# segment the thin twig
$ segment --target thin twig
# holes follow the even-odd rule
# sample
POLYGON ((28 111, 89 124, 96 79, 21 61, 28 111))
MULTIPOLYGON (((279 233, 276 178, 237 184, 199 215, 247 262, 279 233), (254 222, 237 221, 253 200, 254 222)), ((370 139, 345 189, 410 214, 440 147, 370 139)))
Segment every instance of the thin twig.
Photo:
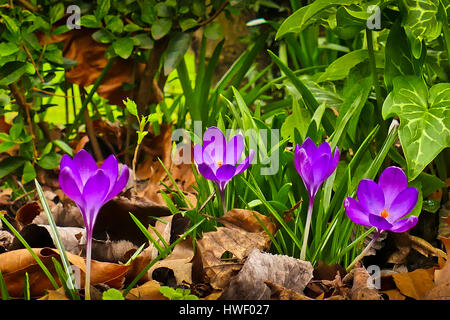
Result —
POLYGON ((217 9, 211 17, 205 20, 204 21, 199 23, 199 26, 203 26, 208 24, 212 21, 224 10, 228 3, 228 0, 225 0, 221 7, 217 9))
POLYGON ((37 75, 41 82, 45 82, 41 75, 40 75, 38 66, 36 64, 30 52, 26 46, 25 43, 22 43, 22 46, 28 57, 31 61, 31 62, 35 69, 37 75))

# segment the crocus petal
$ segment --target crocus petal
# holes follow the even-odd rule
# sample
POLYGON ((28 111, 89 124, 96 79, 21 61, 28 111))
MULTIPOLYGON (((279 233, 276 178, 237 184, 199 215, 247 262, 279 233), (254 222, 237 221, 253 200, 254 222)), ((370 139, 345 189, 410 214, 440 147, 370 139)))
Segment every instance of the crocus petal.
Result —
POLYGON ((226 145, 225 160, 225 164, 227 164, 236 165, 240 158, 242 154, 244 147, 244 140, 243 136, 238 134, 239 135, 236 135, 232 138, 230 140, 226 145))
POLYGON ((356 200, 350 197, 347 197, 344 202, 344 207, 349 218, 351 220, 355 223, 360 225, 367 226, 371 226, 370 222, 369 221, 368 213, 364 212, 360 205, 359 204, 356 200))
POLYGON ((384 218, 378 215, 369 214, 369 220, 370 224, 380 230, 391 230, 391 229, 393 226, 384 218))
POLYGON ((398 233, 404 232, 412 228, 416 225, 418 221, 418 217, 414 216, 410 216, 409 218, 400 220, 396 222, 390 230, 390 231, 398 233))
POLYGON ((338 147, 336 147, 332 158, 330 163, 329 168, 328 177, 335 171, 338 165, 340 157, 340 155, 338 147))
POLYGON ((82 191, 77 184, 72 171, 70 167, 66 165, 62 170, 59 175, 59 184, 64 193, 78 205, 80 206, 84 206, 84 201, 82 195, 82 191))
POLYGON ((407 188, 407 178, 402 169, 397 167, 389 167, 383 171, 383 172, 380 176, 378 184, 383 191, 385 199, 385 205, 388 209, 394 200, 399 194, 399 193, 407 188))
POLYGON ((118 162, 116 158, 112 153, 103 163, 101 167, 101 168, 110 180, 110 192, 111 190, 115 184, 118 176, 118 162))
POLYGON ((79 189, 82 190, 83 186, 83 185, 78 169, 75 165, 72 159, 69 155, 66 154, 62 156, 60 163, 60 171, 61 173, 64 168, 68 167, 71 169, 73 178, 74 178, 79 189))
POLYGON ((324 154, 327 154, 331 159, 331 147, 329 143, 327 142, 323 142, 317 149, 315 152, 315 155, 313 156, 314 160, 318 158, 324 154))
POLYGON ((204 163, 198 165, 198 169, 201 175, 205 178, 209 180, 215 181, 219 181, 218 180, 215 174, 211 168, 210 167, 210 166, 204 163))
POLYGON ((201 164, 204 162, 203 157, 203 146, 199 144, 198 144, 194 145, 193 153, 194 155, 194 161, 195 161, 197 165, 201 164))
POLYGON ((380 216, 381 212, 384 210, 385 206, 384 196, 382 191, 380 187, 373 181, 368 179, 363 179, 360 183, 357 190, 357 197, 361 206, 368 212, 374 215, 380 216))
POLYGON ((227 181, 231 180, 234 176, 236 172, 236 168, 234 165, 226 164, 224 165, 222 165, 216 172, 216 176, 219 181, 227 181))
POLYGON ((99 169, 96 173, 89 178, 86 183, 83 191, 82 196, 86 204, 85 209, 85 217, 86 228, 91 231, 100 208, 104 205, 106 196, 107 196, 109 189, 109 179, 103 170, 99 169))
POLYGON ((328 154, 324 153, 313 161, 313 170, 314 182, 315 186, 319 187, 328 177, 329 168, 330 160, 330 154, 328 154))
POLYGON ((309 157, 313 157, 316 153, 317 148, 314 142, 311 138, 307 137, 302 144, 300 148, 305 149, 306 153, 308 156, 309 157))
POLYGON ((123 165, 121 171, 121 173, 117 181, 114 181, 114 185, 111 187, 109 192, 105 199, 104 203, 105 203, 117 196, 125 187, 127 185, 129 178, 130 172, 129 168, 125 165, 123 165))
POLYGON ((243 172, 248 168, 253 160, 255 154, 253 149, 250 149, 248 157, 244 159, 244 161, 238 165, 237 164, 235 176, 236 175, 240 174, 243 172))
POLYGON ((417 202, 418 198, 418 190, 413 187, 409 187, 399 193, 397 197, 393 201, 389 209, 387 210, 389 215, 387 219, 392 222, 396 221, 400 219, 406 215, 411 212, 411 211, 415 206, 417 202))
POLYGON ((95 173, 98 168, 96 163, 94 159, 86 150, 82 149, 75 155, 73 159, 73 163, 80 175, 83 185, 85 185, 88 179, 95 173))
POLYGON ((297 146, 295 152, 294 163, 297 170, 303 181, 305 186, 308 190, 311 196, 313 192, 314 180, 312 166, 304 148, 297 146))
POLYGON ((211 157, 211 161, 217 162, 221 161, 222 163, 225 161, 226 145, 226 140, 224 134, 216 127, 209 127, 205 133, 203 138, 204 144, 203 152, 204 162, 205 160, 205 154, 211 157))

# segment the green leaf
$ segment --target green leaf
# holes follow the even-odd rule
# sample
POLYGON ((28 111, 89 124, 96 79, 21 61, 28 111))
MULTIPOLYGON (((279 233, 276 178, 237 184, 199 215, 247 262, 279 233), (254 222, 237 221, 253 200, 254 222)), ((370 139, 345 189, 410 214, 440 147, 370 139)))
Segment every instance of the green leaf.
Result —
POLYGON ((123 22, 122 21, 120 17, 116 16, 107 16, 105 19, 106 24, 106 28, 112 32, 118 34, 122 32, 124 28, 123 22), (108 19, 106 18, 111 17, 108 19))
POLYGON ((306 109, 299 106, 298 100, 293 100, 292 113, 288 116, 286 118, 281 127, 281 135, 283 139, 290 137, 293 142, 294 140, 294 129, 297 129, 301 135, 303 140, 306 136, 311 119, 310 112, 306 109))
POLYGON ((196 26, 197 26, 198 22, 194 19, 192 18, 188 18, 180 21, 179 24, 183 32, 196 26))
POLYGON ((136 103, 128 98, 126 99, 128 100, 123 100, 123 102, 127 110, 131 115, 138 116, 137 111, 137 107, 136 103))
POLYGON ((127 59, 131 54, 133 50, 134 44, 133 40, 130 38, 120 38, 113 42, 113 46, 114 50, 118 56, 119 55, 122 59, 127 59))
POLYGON ((20 48, 15 44, 11 42, 4 42, 0 43, 0 57, 2 57, 10 55, 15 53, 19 51, 20 48))
POLYGON ((10 139, 15 140, 17 140, 20 136, 24 128, 23 122, 17 122, 12 125, 9 131, 9 135, 10 139))
POLYGON ((156 11, 158 16, 164 18, 169 18, 171 15, 170 8, 164 3, 158 3, 155 5, 155 9, 156 11))
POLYGON ((395 77, 402 75, 413 75, 415 74, 420 75, 414 70, 420 70, 421 64, 414 57, 411 52, 409 43, 405 32, 401 26, 399 20, 391 28, 387 39, 385 53, 385 66, 384 79, 388 89, 392 89, 392 82, 395 77))
POLYGON ((84 27, 91 28, 101 28, 102 26, 101 22, 97 20, 96 16, 92 15, 82 15, 80 21, 80 25, 84 27))
POLYGON ((152 49, 154 45, 154 41, 149 35, 145 33, 140 33, 142 34, 138 34, 132 38, 134 42, 135 45, 141 48, 146 49, 152 49))
POLYGON ((441 83, 434 85, 429 91, 423 80, 414 76, 401 76, 394 79, 393 84, 394 89, 388 96, 383 105, 382 114, 384 119, 397 115, 400 119, 399 136, 407 163, 407 175, 410 181, 415 179, 421 172, 439 153, 443 149, 450 146, 450 83, 441 83))
POLYGON ((199 17, 203 17, 205 14, 206 10, 205 1, 203 0, 194 0, 192 4, 192 13, 199 17))
POLYGON ((153 24, 151 30, 152 37, 156 40, 160 39, 169 33, 170 30, 172 26, 172 20, 166 19, 162 18, 164 19, 157 19, 153 24))
POLYGON ((71 147, 63 141, 58 139, 56 140, 54 140, 53 143, 54 144, 58 147, 63 151, 72 157, 74 156, 73 151, 71 147))
POLYGON ((222 28, 220 24, 214 21, 205 26, 204 31, 204 36, 209 39, 212 40, 219 40, 223 38, 223 33, 222 28))
POLYGON ((399 6, 403 12, 402 17, 403 17, 402 24, 404 28, 412 33, 414 39, 417 39, 419 42, 424 39, 428 42, 437 38, 441 33, 442 23, 438 20, 437 16, 439 4, 439 0, 401 0, 399 6))
POLYGON ((125 299, 123 295, 119 290, 112 288, 111 288, 106 291, 103 292, 102 296, 102 300, 125 300, 125 299))
POLYGON ((44 169, 50 170, 55 168, 58 167, 59 164, 62 156, 60 154, 54 153, 50 153, 41 158, 38 162, 37 160, 37 164, 44 169))
POLYGON ((18 81, 24 74, 29 74, 31 75, 35 73, 35 68, 31 63, 25 62, 16 61, 12 61, 7 63, 0 68, 0 86, 5 86, 18 81))
POLYGON ((22 183, 25 184, 26 184, 36 178, 36 172, 31 162, 27 161, 24 166, 23 170, 22 179, 22 183))
POLYGON ((0 144, 0 153, 2 153, 9 150, 10 149, 16 145, 16 143, 14 142, 3 142, 1 143, 0 144))
POLYGON ((6 176, 14 171, 23 165, 25 161, 26 160, 20 157, 12 156, 14 157, 10 157, 6 158, 0 162, 0 179, 6 176))
POLYGON ((110 43, 113 39, 112 35, 107 31, 103 29, 100 29, 92 34, 92 38, 96 41, 102 43, 110 43))
POLYGON ((15 19, 10 17, 6 15, 0 14, 0 16, 3 20, 3 22, 6 26, 6 27, 12 34, 16 35, 18 34, 20 30, 15 19))
POLYGON ((64 3, 60 2, 50 8, 49 15, 51 24, 53 24, 57 21, 64 17, 65 11, 64 3))
POLYGON ((352 51, 337 59, 332 62, 322 74, 318 78, 317 82, 330 81, 338 80, 346 78, 349 74, 351 69, 360 63, 368 59, 368 55, 367 50, 363 49, 352 51))
POLYGON ((125 25, 124 30, 124 31, 129 32, 133 32, 137 31, 142 30, 142 29, 143 28, 138 25, 133 23, 132 23, 125 25))
POLYGON ((276 35, 276 39, 278 39, 284 35, 291 32, 299 32, 308 26, 313 18, 324 11, 326 9, 332 6, 343 5, 349 5, 355 2, 351 0, 316 0, 310 4, 299 9, 286 19, 279 28, 276 35))
POLYGON ((164 74, 167 76, 176 68, 187 51, 191 42, 192 36, 188 33, 179 32, 175 32, 170 38, 167 50, 166 51, 166 56, 164 62, 164 74))
POLYGON ((97 0, 97 9, 95 13, 96 16, 99 21, 103 19, 106 16, 109 11, 110 7, 110 0, 97 0))
POLYGON ((0 107, 3 107, 9 104, 11 100, 10 99, 9 95, 1 93, 0 94, 0 107))

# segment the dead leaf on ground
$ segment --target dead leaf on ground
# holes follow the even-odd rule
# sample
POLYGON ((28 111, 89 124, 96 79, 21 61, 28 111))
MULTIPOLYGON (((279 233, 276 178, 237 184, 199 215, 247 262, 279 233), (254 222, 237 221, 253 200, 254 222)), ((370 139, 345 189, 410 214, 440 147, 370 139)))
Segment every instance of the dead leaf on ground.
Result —
POLYGON ((48 290, 46 295, 36 300, 70 300, 66 295, 63 287, 60 288, 56 290, 48 290))
POLYGON ((268 253, 264 253, 257 249, 253 249, 238 275, 232 279, 227 289, 226 288, 220 299, 229 300, 268 300, 271 295, 271 291, 264 282, 269 281, 273 283, 302 294, 306 286, 313 277, 313 268, 310 262, 297 259, 284 255, 275 255, 268 253))
POLYGON ((388 296, 389 300, 405 300, 406 298, 406 296, 400 293, 401 292, 397 289, 392 289, 388 290, 382 291, 379 292, 385 294, 388 296))
MULTIPOLYGON (((353 273, 353 283, 350 294, 350 299, 355 300, 382 300, 382 297, 378 293, 376 289, 369 288, 367 284, 370 276, 366 269, 363 267, 357 267, 350 272, 353 273)), ((344 277, 344 283, 346 278, 344 277)))
POLYGON ((429 290, 430 291, 434 286, 434 280, 433 282, 435 268, 431 268, 427 269, 417 269, 411 272, 405 273, 397 273, 392 275, 397 287, 402 294, 409 297, 413 298, 417 300, 423 299, 429 290))
POLYGON ((265 232, 254 215, 256 215, 265 225, 267 229, 275 232, 276 228, 269 218, 256 212, 242 209, 234 209, 229 211, 221 218, 217 220, 224 224, 224 227, 217 227, 217 231, 206 232, 201 239, 197 241, 198 253, 201 259, 204 271, 204 275, 210 284, 216 289, 222 289, 227 286, 232 276, 242 267, 244 259, 248 256, 254 248, 262 250, 267 250, 270 246, 270 238, 265 232), (227 252, 233 256, 227 261, 222 260, 222 256, 227 252))
POLYGON ((160 286, 160 285, 157 281, 151 280, 140 286, 136 288, 131 289, 127 295, 126 298, 128 300, 168 300, 168 298, 167 298, 161 294, 159 290, 160 286))
MULTIPOLYGON (((9 294, 13 297, 23 297, 23 290, 25 271, 29 274, 30 284, 31 296, 35 297, 44 295, 45 291, 50 289, 54 289, 50 281, 27 249, 20 249, 0 254, 0 269, 3 275, 9 294)), ((93 259, 91 269, 91 284, 93 285, 101 283, 105 283, 114 288, 120 288, 124 280, 124 276, 128 269, 127 266, 109 263, 94 261, 93 259)), ((59 255, 57 250, 47 248, 33 249, 34 253, 35 252, 58 282, 59 281, 52 260, 52 256, 61 263, 59 255)), ((80 269, 81 273, 81 283, 84 283, 84 278, 86 267, 84 258, 65 252, 70 263, 80 269)))
POLYGON ((405 233, 393 233, 392 236, 394 240, 397 250, 390 256, 387 262, 397 264, 402 264, 406 262, 406 260, 412 249, 427 257, 430 255, 442 258, 446 256, 445 252, 439 249, 434 247, 424 239, 405 233))
POLYGON ((424 298, 432 300, 450 300, 450 264, 449 260, 450 256, 450 237, 447 238, 441 237, 441 240, 444 244, 447 252, 447 256, 445 265, 439 270, 435 270, 434 275, 435 287, 428 292, 424 298))

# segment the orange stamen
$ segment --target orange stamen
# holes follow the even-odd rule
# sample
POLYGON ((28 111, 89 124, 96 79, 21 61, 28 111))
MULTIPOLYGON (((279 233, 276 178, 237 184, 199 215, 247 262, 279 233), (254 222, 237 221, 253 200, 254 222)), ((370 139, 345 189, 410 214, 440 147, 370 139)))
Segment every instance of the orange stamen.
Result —
POLYGON ((220 168, 222 166, 223 162, 221 161, 217 161, 217 164, 220 168))
POLYGON ((386 218, 389 216, 389 215, 386 209, 384 209, 381 213, 381 217, 386 218))

